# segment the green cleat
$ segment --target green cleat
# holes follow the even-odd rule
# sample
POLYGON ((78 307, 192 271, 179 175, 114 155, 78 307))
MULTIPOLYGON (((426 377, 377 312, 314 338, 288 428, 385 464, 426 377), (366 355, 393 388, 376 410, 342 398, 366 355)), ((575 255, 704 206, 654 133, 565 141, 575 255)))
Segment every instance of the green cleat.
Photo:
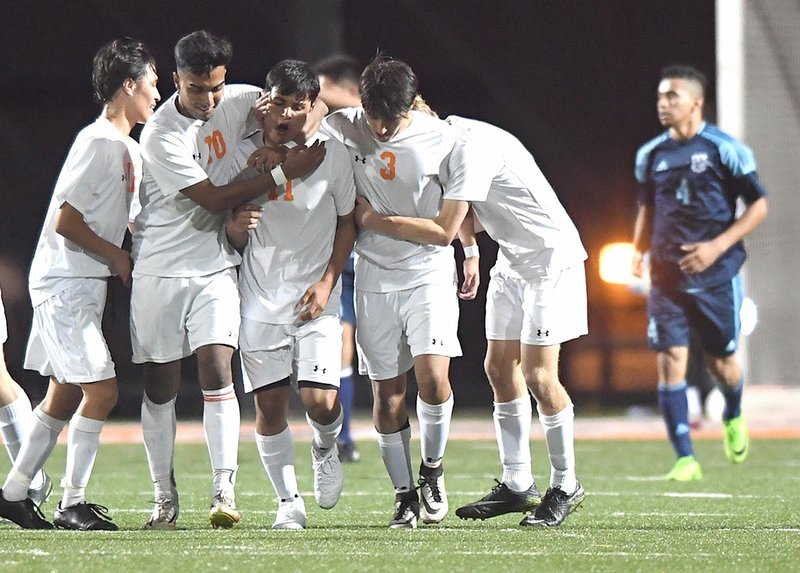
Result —
POLYGON ((678 458, 678 459, 670 472, 666 476, 666 480, 685 482, 702 479, 703 475, 700 465, 693 456, 686 456, 678 458))
POLYGON ((747 458, 749 451, 749 435, 747 426, 743 417, 739 416, 731 419, 724 422, 724 448, 727 459, 734 463, 741 463, 747 458))

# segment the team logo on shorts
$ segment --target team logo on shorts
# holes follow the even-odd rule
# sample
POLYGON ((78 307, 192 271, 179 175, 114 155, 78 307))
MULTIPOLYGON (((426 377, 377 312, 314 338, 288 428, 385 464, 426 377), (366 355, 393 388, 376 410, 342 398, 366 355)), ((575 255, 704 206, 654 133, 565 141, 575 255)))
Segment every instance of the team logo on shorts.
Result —
POLYGON ((548 330, 542 329, 538 329, 537 332, 537 336, 542 337, 548 337, 549 335, 549 328, 548 330))
POLYGON ((704 153, 699 153, 691 155, 691 163, 690 167, 693 173, 701 173, 705 171, 709 164, 708 159, 708 154, 704 153))

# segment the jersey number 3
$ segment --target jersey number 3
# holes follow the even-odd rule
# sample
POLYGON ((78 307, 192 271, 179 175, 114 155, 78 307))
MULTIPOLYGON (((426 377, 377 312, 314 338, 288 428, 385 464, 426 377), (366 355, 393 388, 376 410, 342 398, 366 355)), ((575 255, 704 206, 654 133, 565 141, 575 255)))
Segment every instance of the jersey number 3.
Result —
POLYGON ((385 161, 384 167, 379 172, 382 178, 386 180, 393 180, 396 174, 395 167, 395 162, 396 158, 394 154, 388 151, 384 151, 380 156, 381 160, 385 161))

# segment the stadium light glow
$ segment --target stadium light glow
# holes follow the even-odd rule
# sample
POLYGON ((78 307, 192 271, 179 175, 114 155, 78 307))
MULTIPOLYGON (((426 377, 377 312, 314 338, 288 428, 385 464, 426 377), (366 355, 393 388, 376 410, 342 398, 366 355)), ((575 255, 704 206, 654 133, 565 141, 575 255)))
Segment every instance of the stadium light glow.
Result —
POLYGON ((600 249, 600 256, 599 271, 601 279, 605 282, 613 284, 622 284, 626 285, 636 281, 631 272, 631 264, 634 252, 634 247, 632 243, 624 242, 608 243, 600 249))

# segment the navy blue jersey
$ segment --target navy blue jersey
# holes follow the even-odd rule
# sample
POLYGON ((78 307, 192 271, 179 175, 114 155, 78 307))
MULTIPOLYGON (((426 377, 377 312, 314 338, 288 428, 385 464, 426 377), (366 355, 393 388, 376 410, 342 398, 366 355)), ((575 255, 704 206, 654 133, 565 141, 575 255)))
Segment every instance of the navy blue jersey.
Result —
POLYGON ((730 281, 737 273, 746 258, 744 246, 741 241, 730 248, 710 267, 701 273, 688 275, 680 271, 678 262, 685 254, 680 247, 684 244, 711 240, 726 230, 736 219, 736 201, 739 196, 749 205, 766 194, 756 175, 754 155, 750 149, 714 125, 703 123, 699 132, 691 139, 684 141, 672 140, 667 131, 643 145, 636 154, 635 170, 640 204, 650 207, 654 213, 650 251, 650 270, 653 283, 665 288, 673 288, 688 291, 716 286, 730 281))

